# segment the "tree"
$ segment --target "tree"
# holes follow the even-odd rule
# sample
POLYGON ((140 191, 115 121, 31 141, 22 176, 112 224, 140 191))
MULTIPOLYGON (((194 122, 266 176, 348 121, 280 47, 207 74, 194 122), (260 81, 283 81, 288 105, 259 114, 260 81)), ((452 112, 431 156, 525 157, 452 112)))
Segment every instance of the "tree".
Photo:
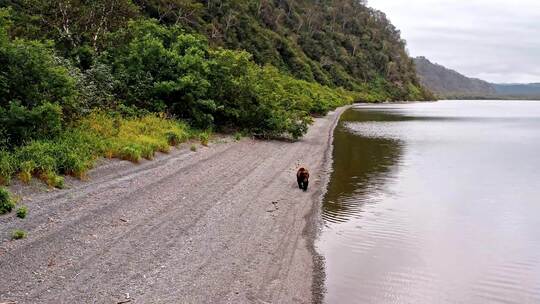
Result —
POLYGON ((198 1, 188 0, 136 0, 135 2, 140 6, 142 10, 159 21, 166 24, 181 25, 199 26, 202 21, 201 17, 204 10, 204 5, 198 1))
POLYGON ((109 49, 104 60, 113 67, 113 73, 119 81, 117 92, 119 98, 126 100, 128 104, 156 111, 167 111, 179 117, 191 120, 194 125, 204 128, 211 126, 213 122, 212 114, 215 109, 215 103, 206 97, 210 86, 208 79, 209 69, 209 48, 205 39, 198 35, 186 34, 178 27, 165 28, 152 21, 129 22, 127 29, 118 32, 112 37, 112 41, 122 41, 122 44, 109 49))
POLYGON ((108 33, 124 26, 129 19, 137 15, 139 9, 129 0, 60 0, 56 1, 38 0, 22 0, 20 6, 23 13, 33 16, 33 20, 37 20, 38 25, 41 27, 43 35, 53 39, 62 47, 69 52, 85 44, 91 45, 96 51, 101 49, 104 36, 108 33))
POLYGON ((66 107, 67 111, 74 111, 76 99, 75 80, 70 76, 67 66, 55 55, 51 44, 20 39, 11 40, 7 36, 8 24, 6 10, 0 10, 0 53, 0 65, 2 69, 0 73, 0 107, 7 107, 10 102, 16 101, 25 106, 32 108, 46 102, 56 102, 66 107))

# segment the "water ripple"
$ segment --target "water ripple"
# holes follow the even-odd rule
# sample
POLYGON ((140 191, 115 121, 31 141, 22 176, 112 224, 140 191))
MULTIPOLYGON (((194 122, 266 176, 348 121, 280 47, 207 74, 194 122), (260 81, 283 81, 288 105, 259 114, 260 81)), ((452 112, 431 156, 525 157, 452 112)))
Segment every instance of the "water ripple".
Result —
POLYGON ((540 303, 540 223, 538 219, 540 190, 534 182, 540 180, 540 103, 520 102, 444 102, 439 104, 401 105, 366 107, 346 112, 334 135, 334 169, 323 206, 324 229, 316 247, 326 258, 327 292, 325 302, 332 303, 540 303))

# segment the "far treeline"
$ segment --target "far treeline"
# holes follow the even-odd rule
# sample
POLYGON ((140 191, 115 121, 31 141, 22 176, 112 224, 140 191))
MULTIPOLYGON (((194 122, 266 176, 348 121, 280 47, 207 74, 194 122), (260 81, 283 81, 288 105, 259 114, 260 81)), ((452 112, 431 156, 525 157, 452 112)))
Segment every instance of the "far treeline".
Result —
POLYGON ((289 136, 296 139, 305 133, 314 115, 322 115, 339 106, 357 101, 427 100, 434 97, 420 85, 400 34, 381 12, 368 8, 363 1, 345 0, 326 1, 260 0, 201 1, 181 0, 0 0, 0 183, 7 183, 15 173, 24 181, 36 175, 53 185, 58 184, 58 174, 84 175, 97 157, 106 156, 137 160, 142 157, 151 158, 156 151, 166 152, 170 146, 194 137, 208 139, 209 130, 235 130, 267 137, 289 136))

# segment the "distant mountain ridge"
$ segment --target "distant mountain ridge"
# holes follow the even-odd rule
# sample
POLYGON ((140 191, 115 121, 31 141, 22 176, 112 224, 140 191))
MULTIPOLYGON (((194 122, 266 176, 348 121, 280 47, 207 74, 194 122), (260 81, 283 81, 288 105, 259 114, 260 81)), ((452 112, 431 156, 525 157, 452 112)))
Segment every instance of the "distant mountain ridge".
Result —
POLYGON ((467 77, 458 72, 432 62, 425 57, 416 57, 414 60, 416 67, 417 74, 422 85, 430 90, 440 98, 453 99, 461 99, 465 98, 476 99, 485 99, 489 98, 500 99, 540 99, 540 83, 522 84, 495 84, 480 79, 467 77))
POLYGON ((528 96, 532 98, 536 98, 540 97, 540 83, 531 83, 529 84, 491 84, 495 89, 497 94, 500 95, 512 97, 513 96, 517 97, 522 96, 526 97, 528 96))
POLYGON ((418 75, 422 84, 440 97, 450 98, 448 97, 469 97, 491 95, 496 93, 495 88, 488 82, 481 80, 467 77, 455 71, 438 64, 433 63, 424 57, 418 57, 414 59, 418 75))

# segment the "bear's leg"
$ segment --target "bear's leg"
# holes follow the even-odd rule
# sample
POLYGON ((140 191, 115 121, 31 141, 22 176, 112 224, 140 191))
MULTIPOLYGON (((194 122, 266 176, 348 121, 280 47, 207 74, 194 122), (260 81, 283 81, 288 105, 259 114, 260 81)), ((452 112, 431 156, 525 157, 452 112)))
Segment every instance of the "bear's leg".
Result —
POLYGON ((297 182, 300 189, 303 189, 303 184, 302 181, 303 183, 302 179, 298 178, 297 177, 297 182))
POLYGON ((308 181, 304 181, 303 184, 303 190, 306 191, 307 191, 308 187, 308 181))

